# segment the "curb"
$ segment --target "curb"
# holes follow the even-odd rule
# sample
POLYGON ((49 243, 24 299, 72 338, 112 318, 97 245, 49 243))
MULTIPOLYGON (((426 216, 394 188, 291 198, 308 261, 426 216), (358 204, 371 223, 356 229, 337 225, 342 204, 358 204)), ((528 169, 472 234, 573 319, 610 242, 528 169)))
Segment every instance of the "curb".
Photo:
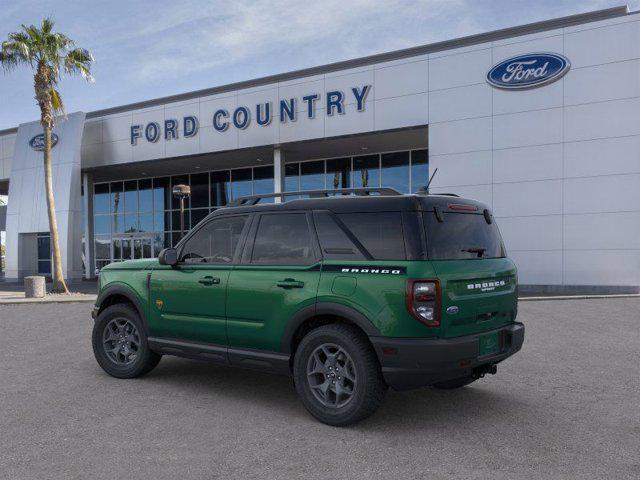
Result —
POLYGON ((0 299, 0 305, 12 305, 35 304, 69 303, 95 303, 97 296, 88 296, 86 297, 79 297, 59 298, 51 299, 47 298, 41 299, 36 298, 30 299, 24 298, 4 299, 0 299))
POLYGON ((519 297, 518 302, 537 301, 566 300, 574 300, 597 299, 609 299, 632 298, 640 298, 640 294, 614 294, 608 295, 600 294, 598 295, 577 295, 557 296, 553 296, 519 297))

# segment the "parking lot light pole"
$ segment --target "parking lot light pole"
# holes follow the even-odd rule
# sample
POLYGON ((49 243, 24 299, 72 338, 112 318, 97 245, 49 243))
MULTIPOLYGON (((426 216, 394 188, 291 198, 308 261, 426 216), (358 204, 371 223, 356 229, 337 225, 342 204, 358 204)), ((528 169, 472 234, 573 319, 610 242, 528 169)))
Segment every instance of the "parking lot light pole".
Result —
POLYGON ((174 196, 179 199, 180 203, 180 229, 181 235, 180 239, 184 237, 184 206, 185 200, 189 197, 191 192, 189 185, 180 184, 173 187, 172 192, 174 196))

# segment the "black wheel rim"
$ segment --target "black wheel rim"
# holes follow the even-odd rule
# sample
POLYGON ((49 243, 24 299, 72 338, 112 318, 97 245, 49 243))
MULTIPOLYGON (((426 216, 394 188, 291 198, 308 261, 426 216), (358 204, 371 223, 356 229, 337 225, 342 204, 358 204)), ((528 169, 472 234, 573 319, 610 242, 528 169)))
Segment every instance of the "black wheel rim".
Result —
POLYGON ((307 381, 313 395, 323 406, 331 408, 340 408, 346 405, 352 400, 357 383, 355 365, 349 354, 341 346, 330 343, 325 343, 316 348, 311 355, 307 363, 307 381))
POLYGON ((136 359, 140 349, 140 336, 137 327, 129 320, 125 318, 115 318, 110 321, 105 328, 103 334, 103 346, 106 356, 114 363, 119 366, 126 366, 132 364, 136 359))

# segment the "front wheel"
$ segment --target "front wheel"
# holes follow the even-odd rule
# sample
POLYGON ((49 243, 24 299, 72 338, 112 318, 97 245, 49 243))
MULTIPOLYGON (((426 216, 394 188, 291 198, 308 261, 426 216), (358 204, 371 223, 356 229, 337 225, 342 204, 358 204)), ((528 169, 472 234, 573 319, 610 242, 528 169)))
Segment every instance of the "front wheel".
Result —
POLYGON ((294 360, 294 377, 297 392, 307 410, 317 419, 326 424, 336 426, 347 426, 374 414, 384 397, 387 387, 383 380, 376 354, 363 333, 351 325, 334 324, 320 327, 313 330, 303 338, 296 352, 294 360))
POLYGON ((106 373, 117 378, 133 378, 141 376, 153 370, 162 356, 150 350, 143 324, 137 312, 127 304, 115 304, 104 309, 97 318, 93 328, 92 341, 94 355, 98 363, 106 373))

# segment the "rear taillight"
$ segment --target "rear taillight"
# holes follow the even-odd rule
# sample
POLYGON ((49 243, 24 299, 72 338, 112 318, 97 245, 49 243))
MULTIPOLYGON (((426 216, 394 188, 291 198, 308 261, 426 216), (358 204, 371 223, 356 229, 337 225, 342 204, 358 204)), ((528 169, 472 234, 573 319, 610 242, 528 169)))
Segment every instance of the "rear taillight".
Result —
POLYGON ((435 279, 420 279, 418 280, 409 280, 407 285, 406 298, 407 309, 415 319, 430 327, 435 327, 440 326, 441 304, 441 293, 439 281, 435 279))

